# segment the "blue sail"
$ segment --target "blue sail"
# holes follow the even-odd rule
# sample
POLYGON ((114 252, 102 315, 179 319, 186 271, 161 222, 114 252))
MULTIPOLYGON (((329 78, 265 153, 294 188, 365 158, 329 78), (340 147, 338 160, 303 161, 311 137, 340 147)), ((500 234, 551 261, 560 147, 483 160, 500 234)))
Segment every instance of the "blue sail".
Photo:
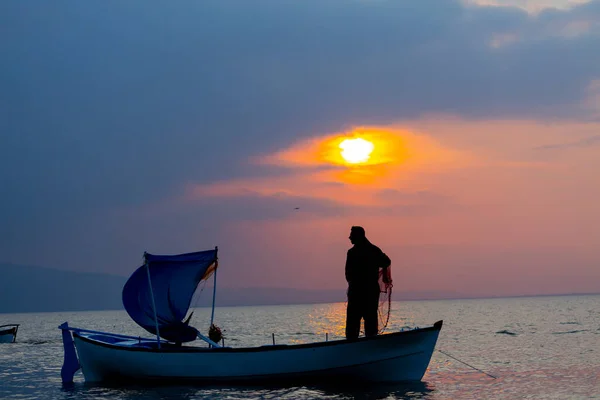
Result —
POLYGON ((156 334, 156 326, 152 298, 148 278, 148 269, 150 275, 158 325, 159 335, 166 340, 176 342, 187 342, 195 340, 197 336, 196 329, 182 322, 188 312, 193 295, 199 283, 210 276, 216 268, 217 249, 205 251, 169 256, 144 253, 145 263, 134 272, 124 286, 122 296, 124 307, 131 318, 139 325, 152 334, 156 334))

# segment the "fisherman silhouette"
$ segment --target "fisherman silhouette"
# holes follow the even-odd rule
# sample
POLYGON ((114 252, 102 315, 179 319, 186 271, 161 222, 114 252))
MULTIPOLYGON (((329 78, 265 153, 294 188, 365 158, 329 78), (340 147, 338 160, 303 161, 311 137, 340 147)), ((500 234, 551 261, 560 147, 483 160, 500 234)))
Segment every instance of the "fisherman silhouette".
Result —
POLYGON ((364 228, 360 226, 352 226, 349 238, 354 247, 348 249, 345 270, 345 276, 348 283, 348 297, 346 323, 346 339, 355 339, 359 337, 361 319, 364 319, 365 337, 378 335, 378 311, 380 291, 379 279, 380 269, 383 270, 383 283, 392 283, 388 269, 391 264, 391 260, 382 250, 367 239, 364 228))

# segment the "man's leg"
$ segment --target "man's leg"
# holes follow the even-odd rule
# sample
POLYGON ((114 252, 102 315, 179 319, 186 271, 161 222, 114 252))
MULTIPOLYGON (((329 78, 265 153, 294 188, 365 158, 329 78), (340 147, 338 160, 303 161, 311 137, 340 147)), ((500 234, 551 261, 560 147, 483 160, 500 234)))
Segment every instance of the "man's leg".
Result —
POLYGON ((365 300, 365 311, 364 315, 365 335, 367 337, 372 336, 376 336, 378 333, 378 314, 379 298, 380 294, 379 290, 369 293, 369 294, 365 300))
POLYGON ((360 299, 355 298, 355 296, 348 296, 347 312, 346 325, 346 339, 354 339, 358 338, 360 331, 360 325, 362 314, 362 309, 360 299))

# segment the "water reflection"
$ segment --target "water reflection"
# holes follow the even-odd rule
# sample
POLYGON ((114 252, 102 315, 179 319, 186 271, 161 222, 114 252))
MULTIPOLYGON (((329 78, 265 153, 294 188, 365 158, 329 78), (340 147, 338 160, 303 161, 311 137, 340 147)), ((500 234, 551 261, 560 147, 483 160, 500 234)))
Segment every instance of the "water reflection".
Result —
POLYGON ((428 395, 434 391, 433 387, 425 382, 414 382, 416 383, 394 384, 351 385, 341 386, 341 385, 325 387, 311 387, 310 389, 329 397, 330 396, 337 399, 374 399, 423 399, 428 398, 428 395))
MULTIPOLYGON (((193 399, 198 398, 199 391, 197 387, 191 386, 155 385, 110 384, 75 383, 77 384, 63 385, 62 390, 65 399, 88 399, 107 398, 130 399, 193 399)), ((213 390, 212 396, 210 390, 206 391, 208 396, 200 396, 208 398, 217 398, 221 397, 218 392, 213 390)))
POLYGON ((307 330, 314 332, 318 336, 325 338, 326 333, 330 339, 338 339, 345 338, 345 329, 346 307, 346 303, 336 303, 334 304, 329 304, 325 307, 320 306, 309 314, 308 313, 307 326, 307 330))
MULTIPOLYGON (((316 335, 318 339, 305 337, 293 339, 292 343, 303 343, 307 341, 316 341, 325 340, 326 333, 330 339, 341 339, 345 338, 346 303, 333 303, 335 304, 320 305, 307 315, 306 331, 311 332, 313 336, 316 335)), ((419 311, 412 308, 410 304, 398 302, 392 302, 390 318, 386 331, 387 333, 399 331, 405 329, 413 328, 418 325, 424 326, 433 324, 433 320, 429 321, 425 321, 419 311)))
POLYGON ((63 385, 62 391, 65 399, 85 399, 109 397, 123 399, 205 399, 227 398, 232 399, 312 399, 316 398, 373 400, 380 399, 428 399, 434 391, 433 386, 425 382, 410 383, 402 384, 353 385, 346 382, 333 382, 335 383, 301 386, 285 387, 281 385, 253 386, 241 386, 229 387, 225 386, 163 385, 118 385, 79 383, 68 385, 63 385))

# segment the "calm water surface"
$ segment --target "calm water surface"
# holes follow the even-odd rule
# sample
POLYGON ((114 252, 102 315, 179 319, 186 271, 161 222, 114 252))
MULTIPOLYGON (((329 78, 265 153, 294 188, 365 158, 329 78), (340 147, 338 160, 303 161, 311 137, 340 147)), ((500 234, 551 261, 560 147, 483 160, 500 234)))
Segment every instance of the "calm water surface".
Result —
MULTIPOLYGON (((0 314, 0 324, 21 323, 16 344, 0 344, 0 399, 216 399, 452 399, 600 399, 600 296, 564 296, 481 300, 429 301, 393 303, 389 332, 404 327, 427 326, 440 319, 445 321, 436 347, 496 377, 492 378, 468 367, 436 351, 422 383, 413 385, 359 387, 339 386, 324 387, 246 388, 203 387, 199 386, 127 387, 94 386, 84 383, 80 372, 76 374, 74 385, 64 388, 59 377, 63 354, 59 324, 67 320, 73 326, 136 335, 149 336, 130 320, 124 311, 22 314, 0 314)), ((344 303, 314 305, 217 308, 215 322, 225 330, 226 346, 243 346, 270 344, 273 331, 278 343, 301 343, 324 340, 326 331, 332 339, 343 336, 345 312, 344 303)), ((196 327, 208 327, 210 309, 197 309, 192 320, 196 327)))

